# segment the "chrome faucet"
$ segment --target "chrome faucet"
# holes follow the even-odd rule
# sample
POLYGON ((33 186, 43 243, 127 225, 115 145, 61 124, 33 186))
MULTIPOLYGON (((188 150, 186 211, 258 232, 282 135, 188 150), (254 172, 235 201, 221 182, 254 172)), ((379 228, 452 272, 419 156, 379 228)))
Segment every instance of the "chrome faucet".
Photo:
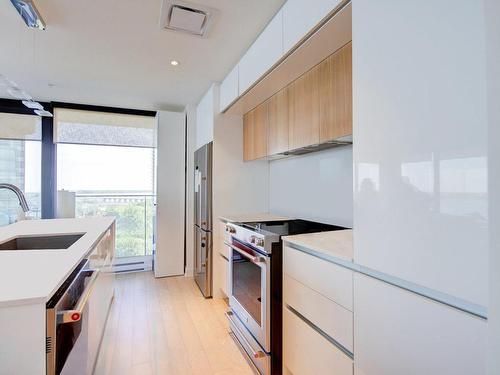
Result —
POLYGON ((15 193, 18 198, 20 206, 26 214, 29 210, 29 207, 24 194, 23 193, 18 187, 12 184, 4 183, 0 183, 0 189, 5 189, 10 190, 15 193))

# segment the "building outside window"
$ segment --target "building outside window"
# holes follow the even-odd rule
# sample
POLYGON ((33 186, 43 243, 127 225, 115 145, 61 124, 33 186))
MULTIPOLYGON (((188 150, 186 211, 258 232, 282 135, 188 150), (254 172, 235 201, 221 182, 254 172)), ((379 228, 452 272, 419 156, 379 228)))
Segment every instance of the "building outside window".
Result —
MULTIPOLYGON (((41 218, 41 122, 38 116, 15 114, 0 113, 0 182, 14 184, 24 192, 30 208, 29 218, 41 218)), ((14 193, 3 188, 0 192, 0 227, 15 222, 20 218, 21 212, 18 200, 14 193)))

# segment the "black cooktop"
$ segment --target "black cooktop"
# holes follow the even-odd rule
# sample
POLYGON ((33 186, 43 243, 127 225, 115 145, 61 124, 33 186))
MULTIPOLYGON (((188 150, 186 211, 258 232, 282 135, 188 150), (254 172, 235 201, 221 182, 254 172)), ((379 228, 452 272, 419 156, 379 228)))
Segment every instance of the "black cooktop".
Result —
POLYGON ((337 230, 350 229, 345 227, 334 225, 298 219, 290 219, 292 220, 278 221, 248 222, 242 224, 242 226, 246 227, 260 233, 264 233, 267 232, 277 234, 284 236, 289 235, 302 234, 337 230))

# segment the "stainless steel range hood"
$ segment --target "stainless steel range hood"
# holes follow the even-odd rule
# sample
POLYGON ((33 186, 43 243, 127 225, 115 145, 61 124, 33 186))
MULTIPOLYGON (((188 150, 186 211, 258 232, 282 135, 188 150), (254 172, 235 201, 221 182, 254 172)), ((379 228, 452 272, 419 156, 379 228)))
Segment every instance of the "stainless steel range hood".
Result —
POLYGON ((323 150, 341 146, 352 145, 353 141, 352 135, 348 135, 329 141, 292 150, 286 151, 268 159, 271 159, 269 160, 281 158, 288 156, 302 155, 323 150))

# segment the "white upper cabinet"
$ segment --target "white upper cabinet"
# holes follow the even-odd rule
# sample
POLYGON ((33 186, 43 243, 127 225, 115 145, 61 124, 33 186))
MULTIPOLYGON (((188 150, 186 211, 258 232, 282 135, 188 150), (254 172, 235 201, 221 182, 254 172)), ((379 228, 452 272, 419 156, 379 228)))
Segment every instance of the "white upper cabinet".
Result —
POLYGON ((283 54, 283 30, 282 9, 274 17, 245 54, 239 62, 239 96, 251 86, 279 60, 283 54))
POLYGON ((237 64, 225 78, 222 83, 220 87, 220 112, 224 111, 239 95, 239 91, 238 89, 239 85, 239 81, 238 66, 237 64))
POLYGON ((312 29, 321 21, 337 6, 341 3, 341 0, 310 0, 306 1, 302 0, 289 0, 282 6, 283 16, 283 41, 284 53, 288 52, 296 44, 312 29))
POLYGON ((355 261, 362 265, 487 308, 488 302, 488 179, 485 59, 484 12, 481 1, 442 0, 429 2, 356 0, 353 6, 353 57, 354 217, 355 261))
POLYGON ((430 374, 453 375, 486 375, 487 339, 488 324, 485 320, 436 302, 399 288, 357 273, 354 278, 354 347, 355 359, 354 363, 356 375, 415 375, 430 374))

